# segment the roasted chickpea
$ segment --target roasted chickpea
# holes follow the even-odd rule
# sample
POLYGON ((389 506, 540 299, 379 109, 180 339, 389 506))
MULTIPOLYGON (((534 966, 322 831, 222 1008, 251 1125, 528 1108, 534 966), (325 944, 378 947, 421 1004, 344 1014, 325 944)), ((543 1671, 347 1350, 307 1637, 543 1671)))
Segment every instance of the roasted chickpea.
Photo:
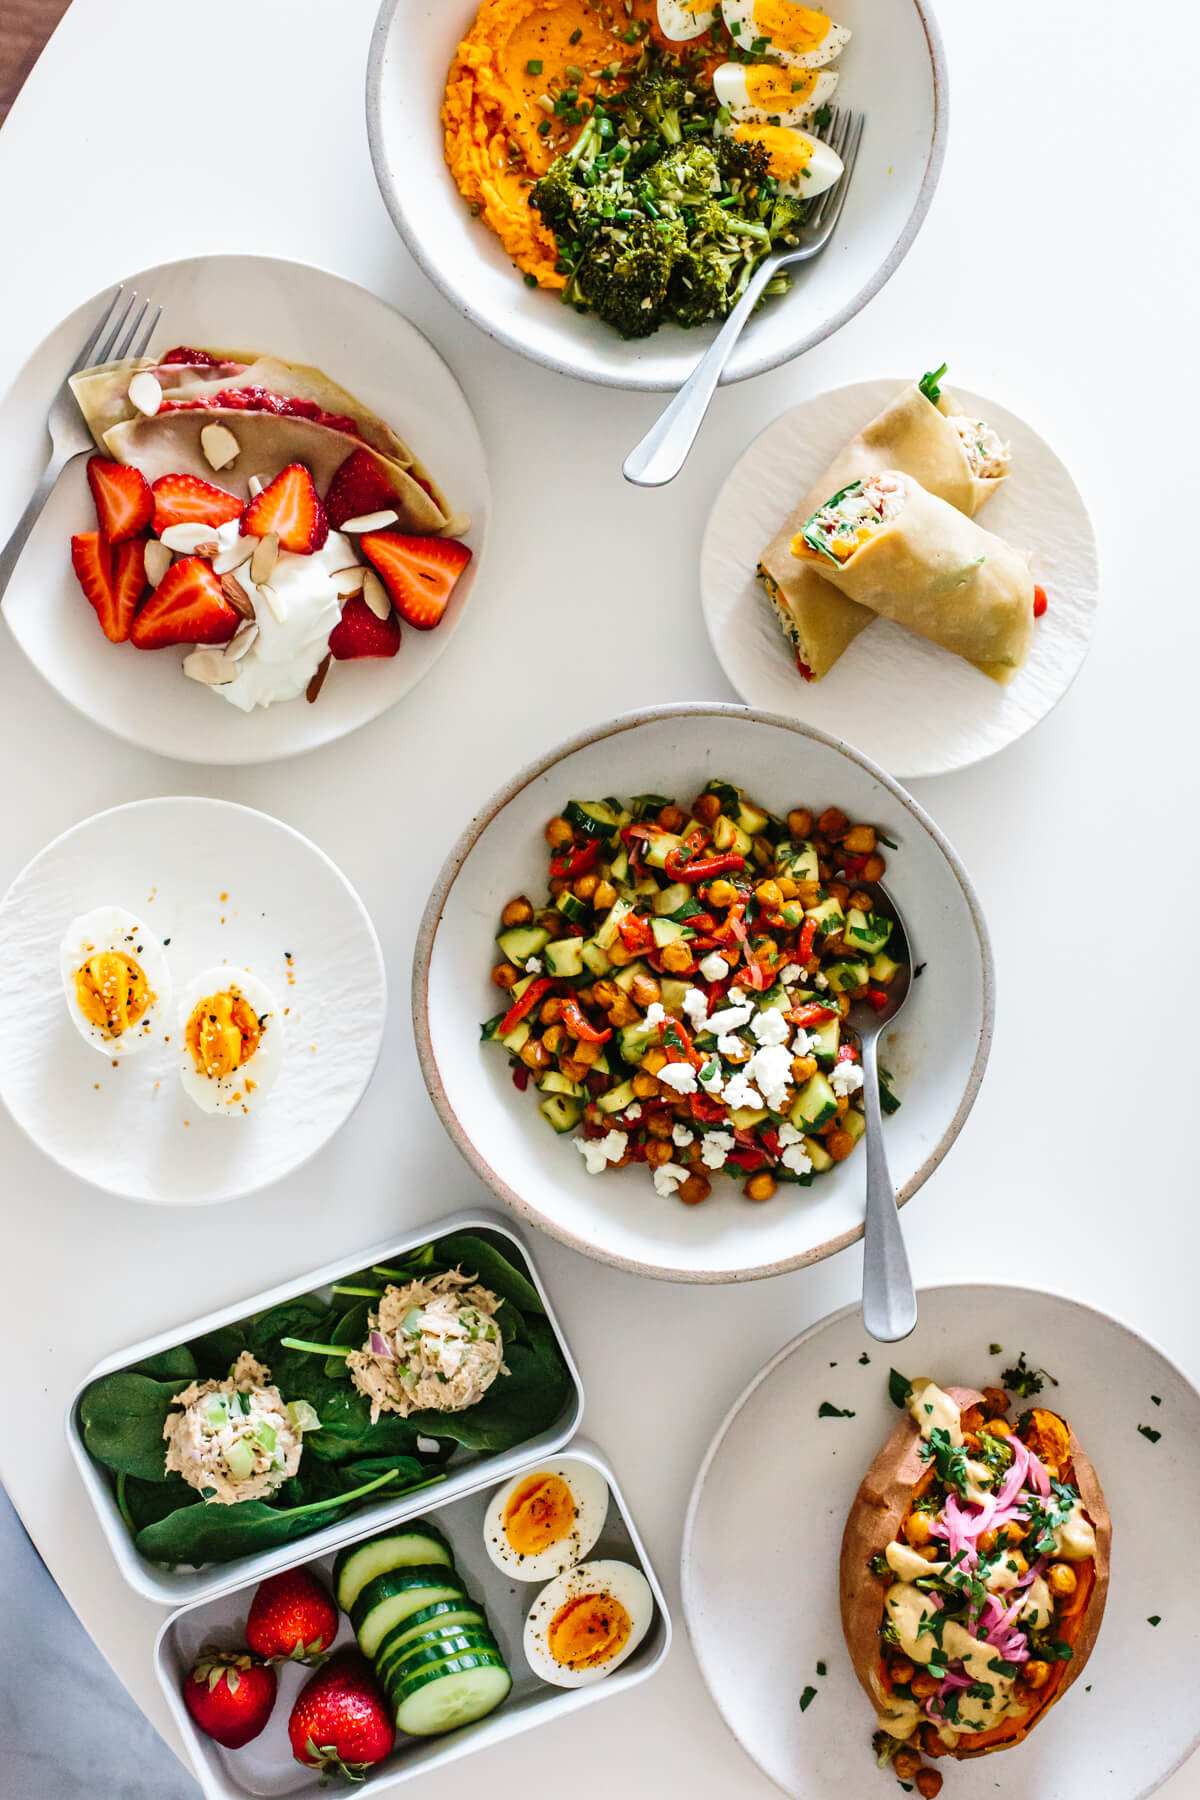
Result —
POLYGON ((942 1551, 940 1547, 931 1543, 920 1548, 914 1552, 927 1562, 934 1562, 941 1559, 942 1551))
POLYGON ((963 1434, 963 1446, 973 1454, 977 1453, 980 1448, 980 1443, 978 1434, 973 1431, 965 1431, 963 1434))
POLYGON ((939 1679, 926 1672, 922 1672, 914 1675, 909 1685, 914 1697, 922 1700, 927 1699, 937 1692, 940 1685, 939 1679))
POLYGON ((808 1080, 817 1072, 818 1066, 817 1059, 812 1055, 796 1056, 791 1063, 791 1077, 797 1083, 802 1083, 808 1080))
POLYGON ((850 1010, 850 999, 847 994, 843 993, 830 997, 830 1004, 836 1004, 840 1017, 845 1018, 850 1010))
POLYGON ((994 1530, 988 1529, 979 1533, 976 1540, 979 1552, 985 1555, 991 1555, 997 1547, 998 1541, 998 1533, 994 1530))
POLYGON ((778 882, 773 879, 767 879, 758 883, 754 891, 759 904, 771 912, 777 912, 783 901, 783 896, 778 882))
POLYGON ((607 1014, 609 1022, 615 1029, 633 1023, 638 1019, 638 1010, 624 993, 618 991, 617 999, 613 1003, 607 1014))
POLYGON ((586 1010, 596 1005, 594 985, 581 988, 575 991, 574 997, 579 1005, 586 1010))
POLYGON ((562 914, 555 907, 541 911, 536 917, 536 923, 538 927, 545 930, 552 939, 562 938, 567 929, 567 922, 562 914))
POLYGON ((875 850, 876 840, 876 833, 874 828, 868 825, 855 825, 846 834, 843 841, 843 847, 851 854, 856 855, 869 854, 875 850))
POLYGON ((922 1796, 922 1800, 935 1800, 941 1791, 944 1779, 942 1773, 936 1769, 922 1768, 915 1775, 915 1785, 918 1793, 922 1796))
POLYGON ((906 1516, 902 1526, 902 1535, 913 1548, 920 1548, 930 1543, 932 1536, 932 1528, 929 1516, 925 1512, 913 1511, 906 1516))
POLYGON ((687 821, 687 816, 677 805, 671 804, 661 809, 657 816, 657 822, 664 830, 674 833, 679 833, 687 821))
POLYGON ((883 857, 877 854, 872 854, 860 872, 861 879, 867 882, 877 882, 881 880, 885 871, 885 863, 883 857))
POLYGON ((622 993, 615 983, 607 979, 602 979, 595 982, 592 989, 594 1002, 597 1006, 606 1009, 615 1004, 618 999, 622 997, 622 993))
POLYGON ((1032 1659, 1025 1663, 1021 1685, 1036 1692, 1046 1685, 1050 1674, 1050 1663, 1039 1659, 1032 1659))
POLYGON ((914 1665, 907 1657, 899 1656, 893 1658, 889 1664, 889 1671, 893 1682, 905 1685, 910 1681, 915 1671, 914 1665))
POLYGON ((582 1040, 574 1044, 571 1053, 572 1060, 590 1070, 593 1065, 599 1060, 602 1049, 601 1045, 582 1040))
POLYGON ((843 935, 839 932, 830 932, 823 940, 823 950, 826 955, 835 958, 846 956, 847 948, 843 935))
POLYGON ((561 1000, 555 996, 550 996, 542 1005, 539 1012, 540 1022, 544 1025, 552 1025, 561 1020, 562 1008, 561 1000))
POLYGON ((708 884, 706 891, 707 899, 710 905, 720 908, 728 908, 734 903, 737 897, 737 892, 732 883, 726 880, 719 878, 708 884))
POLYGON ((582 875, 576 879, 573 889, 574 894, 580 899, 585 901, 593 899, 599 883, 599 877, 590 872, 582 875))
MULTIPOLYGON (((911 1781, 923 1766, 920 1753, 912 1748, 905 1747, 896 1752, 892 1759, 891 1767, 898 1780, 911 1781)), ((903 1677, 896 1677, 895 1664, 892 1664, 893 1679, 899 1679, 906 1682, 910 1679, 913 1672, 911 1663, 908 1666, 910 1675, 903 1677)))
POLYGON ((817 827, 822 836, 831 843, 840 843, 849 829, 849 819, 839 808, 831 807, 822 812, 817 821, 817 827))
POLYGON ((1006 1438, 1013 1435, 1013 1429, 1007 1420, 1000 1418, 988 1420, 984 1430, 994 1438, 1006 1438))
POLYGON ((673 1120, 670 1114, 663 1114, 650 1117, 646 1122, 646 1128, 649 1134, 653 1137, 664 1139, 670 1138, 673 1130, 673 1120))
POLYGON ((576 1083, 581 1083, 585 1080, 588 1073, 588 1066, 577 1060, 574 1055, 566 1056, 559 1054, 559 1069, 563 1076, 576 1083))
POLYGON ((807 839, 813 830, 814 816, 810 809, 795 809, 788 812, 786 821, 789 834, 794 839, 807 839))
POLYGON ((796 899, 799 889, 799 885, 793 878, 786 876, 777 876, 776 880, 783 900, 796 899))
POLYGON ((692 804, 691 811, 693 816, 703 824, 710 826, 714 823, 720 812, 720 801, 716 795, 706 793, 697 797, 692 804))
POLYGON ((617 939, 612 945, 608 946, 605 953, 614 967, 625 967, 637 959, 635 953, 626 948, 621 940, 617 939))
POLYGON ((640 1067, 649 1074, 656 1075, 667 1063, 669 1059, 665 1051, 660 1047, 654 1046, 647 1050, 641 1061, 640 1067))
POLYGON ((655 1097, 660 1087, 655 1076, 640 1072, 633 1077, 632 1085, 636 1097, 643 1100, 655 1097))
POLYGON ((521 972, 509 962, 503 962, 492 969, 491 979, 499 988, 507 990, 512 988, 521 978, 521 972))
POLYGON ((570 890, 571 884, 568 878, 557 876, 549 880, 549 892, 556 898, 570 890))
POLYGON ((672 1160, 674 1146, 670 1142, 654 1138, 650 1138, 645 1147, 645 1160, 652 1167, 661 1166, 672 1160))
POLYGON ((572 843, 574 838, 574 834, 572 828, 562 816, 555 816, 548 821, 544 829, 544 835, 547 842, 552 848, 558 849, 572 843))
POLYGON ((748 1060, 752 1053, 751 1047, 740 1039, 736 1039, 733 1045, 727 1050, 722 1050, 721 1054, 725 1061, 735 1064, 739 1064, 748 1060))
POLYGON ((611 909, 617 898, 616 888, 606 879, 600 879, 592 897, 595 910, 607 912, 611 909))
POLYGON ((1077 1578, 1074 1569, 1067 1563, 1055 1563, 1050 1566, 1046 1578, 1049 1589, 1056 1597, 1066 1597, 1075 1593, 1077 1585, 1077 1578))
POLYGON ((768 1172, 762 1172, 749 1177, 744 1186, 744 1192, 747 1199, 757 1202, 766 1201, 773 1197, 777 1190, 776 1180, 768 1172))
POLYGON ((848 906, 849 902, 850 889, 846 883, 838 880, 829 883, 827 890, 830 897, 835 898, 844 909, 848 906))
POLYGON ((765 868, 771 864, 774 858, 774 849, 767 839, 757 837, 752 840, 751 852, 752 858, 758 867, 765 868))
MULTIPOLYGON (((849 1110, 849 1100, 847 1096, 838 1096, 836 1103, 836 1117, 839 1119, 843 1118, 849 1110)), ((976 1442, 975 1448, 979 1447, 976 1442)))
POLYGON ((860 890, 856 890, 850 896, 849 904, 851 908, 855 908, 867 913, 871 912, 873 904, 872 897, 868 894, 860 890))
POLYGON ((681 941, 666 945, 661 952, 661 959, 664 970, 677 974, 685 972, 691 968, 693 961, 692 954, 686 942, 681 941))
POLYGON ((929 1724, 921 1728, 920 1738, 922 1747, 926 1756, 936 1757, 946 1754, 947 1746, 943 1743, 936 1726, 929 1724))
POLYGON ((1009 1404, 1008 1398, 1004 1390, 990 1385, 982 1390, 983 1400, 987 1409, 996 1416, 1001 1416, 1007 1412, 1009 1404))
POLYGON ((640 972, 634 977, 629 989, 629 998, 639 1007, 646 1010, 653 1003, 661 1000, 661 988, 659 983, 653 976, 640 972))
POLYGON ((689 1205, 698 1204, 708 1198, 711 1192, 711 1183, 707 1177, 698 1173, 692 1173, 676 1190, 678 1199, 689 1205))
POLYGON ((820 899, 821 883, 814 881, 803 880, 796 883, 796 891, 794 898, 805 908, 816 906, 820 899))
POLYGON ((534 910, 529 900, 522 896, 509 901, 503 909, 501 916, 502 923, 506 929, 526 925, 532 920, 534 910))
POLYGON ((542 1041, 548 1052, 557 1055, 564 1045, 569 1043, 565 1029, 561 1024, 552 1024, 544 1034, 542 1041))
POLYGON ((526 1043, 520 1053, 520 1061, 534 1073, 539 1073, 549 1068, 553 1059, 550 1051, 541 1040, 531 1037, 526 1043))

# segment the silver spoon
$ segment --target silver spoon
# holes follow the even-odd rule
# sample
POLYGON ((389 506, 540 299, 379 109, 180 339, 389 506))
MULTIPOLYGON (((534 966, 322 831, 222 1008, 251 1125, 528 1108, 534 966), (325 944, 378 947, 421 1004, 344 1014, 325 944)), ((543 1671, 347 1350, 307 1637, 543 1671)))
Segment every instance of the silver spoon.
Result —
POLYGON ((857 1032, 861 1045, 866 1147, 866 1194, 862 1308, 864 1325, 872 1338, 889 1343, 906 1337, 917 1323, 917 1303, 884 1145, 878 1074, 877 1039, 891 1025, 907 999, 912 977, 911 951, 904 924, 892 899, 879 883, 862 883, 861 892, 872 894, 872 912, 891 921, 892 929, 886 951, 901 967, 886 989, 887 1005, 877 1012, 866 1000, 853 1001, 846 1021, 857 1032))

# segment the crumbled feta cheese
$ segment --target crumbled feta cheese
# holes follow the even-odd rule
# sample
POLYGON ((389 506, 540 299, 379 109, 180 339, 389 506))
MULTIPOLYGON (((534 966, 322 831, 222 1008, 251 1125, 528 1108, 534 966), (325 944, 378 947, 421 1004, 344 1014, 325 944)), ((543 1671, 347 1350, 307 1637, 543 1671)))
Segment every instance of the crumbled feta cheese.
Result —
POLYGON ((811 1054, 816 1040, 804 1028, 799 1028, 792 1045, 792 1055, 799 1057, 811 1054))
POLYGON ((672 1128, 672 1139, 676 1146, 685 1148, 694 1142, 694 1133, 681 1123, 677 1122, 672 1128))
POLYGON ((734 1148, 736 1140, 732 1132, 718 1130, 704 1134, 701 1141, 701 1160, 708 1169, 718 1170, 724 1166, 729 1152, 734 1148))
POLYGON ((780 982, 785 986, 792 986, 803 977, 804 971, 800 965, 793 963, 788 963, 781 971, 779 977, 780 982))
POLYGON ((790 1031, 789 1023, 782 1012, 777 1008, 769 1008, 759 1012, 751 1021, 751 1031, 760 1045, 769 1046, 786 1044, 790 1031))
POLYGON ((687 1016, 694 1035, 700 1035, 708 1030, 707 999, 700 989, 690 986, 683 996, 682 1009, 687 1016))
POLYGON ((724 1086, 724 1076, 719 1064, 714 1057, 701 1071, 699 1077, 700 1086, 704 1089, 707 1094, 714 1097, 722 1094, 724 1086))
POLYGON ((824 991, 828 990, 829 984, 826 976, 822 972, 818 971, 813 978, 813 984, 819 990, 824 991))
POLYGON ((723 1095, 724 1103, 732 1110, 743 1108, 760 1108, 763 1104, 762 1096, 751 1084, 743 1072, 735 1072, 726 1083, 723 1095))
POLYGON ((723 1008, 709 1018, 709 1030, 718 1035, 732 1033, 747 1024, 753 1016, 755 1009, 751 1003, 723 1008))
POLYGON ((677 1186, 682 1185, 688 1178, 688 1171, 672 1162, 653 1168, 653 1181, 655 1189, 660 1196, 670 1197, 677 1186))
POLYGON ((718 1037, 717 1046, 718 1053, 727 1058, 741 1060, 743 1056, 746 1046, 741 1038, 731 1034, 724 1034, 718 1037))
POLYGON ((577 1138, 573 1140, 576 1147, 583 1156, 588 1173, 594 1175, 603 1172, 609 1163, 618 1163, 625 1154, 628 1143, 628 1133, 613 1129, 602 1139, 577 1138))
POLYGON ((533 955, 525 962, 524 966, 526 973, 539 973, 543 971, 545 966, 543 959, 539 956, 533 955))
POLYGON ((625 1121, 632 1123, 637 1121, 642 1117, 643 1109, 640 1103, 636 1101, 624 1109, 622 1116, 625 1121))
POLYGON ((839 1096, 848 1096, 862 1088, 864 1084, 863 1070, 858 1063, 847 1060, 837 1064, 831 1072, 830 1081, 834 1092, 839 1096))
POLYGON ((699 964, 699 972, 705 980, 715 983, 721 981, 728 975, 730 967, 729 963, 719 952, 714 950, 707 955, 699 964))
POLYGON ((785 1167, 794 1174, 800 1175, 810 1172, 813 1167, 812 1160, 805 1146, 801 1144, 791 1144, 782 1151, 780 1160, 785 1167))
POLYGON ((683 1061, 665 1065, 658 1073, 658 1079, 679 1095, 695 1093, 697 1086, 697 1077, 695 1068, 689 1063, 683 1061))
POLYGON ((651 1004, 645 1016, 644 1025, 648 1029, 656 1028, 666 1021, 667 1015, 661 1003, 656 1001, 651 1004))
POLYGON ((788 1121, 780 1125, 777 1136, 781 1147, 798 1144, 803 1141, 803 1133, 788 1121))
POLYGON ((728 991, 727 999, 733 1004, 741 1004, 746 1002, 748 998, 746 991, 736 983, 728 991))
POLYGON ((746 1074, 761 1091, 769 1108, 775 1112, 781 1112, 786 1106, 791 1064, 791 1054, 785 1043, 762 1046, 751 1058, 746 1068, 746 1074))

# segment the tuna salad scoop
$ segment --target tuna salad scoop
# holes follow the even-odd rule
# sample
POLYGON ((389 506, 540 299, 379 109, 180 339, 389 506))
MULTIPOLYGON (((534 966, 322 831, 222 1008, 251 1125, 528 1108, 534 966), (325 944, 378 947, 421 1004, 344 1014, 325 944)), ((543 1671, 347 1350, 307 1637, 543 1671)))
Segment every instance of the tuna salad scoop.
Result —
POLYGON ((174 1404, 182 1410, 169 1413, 164 1427, 166 1472, 177 1472, 211 1504, 230 1505, 241 1501, 268 1499, 298 1468, 303 1447, 302 1432, 319 1424, 315 1414, 304 1401, 288 1406, 271 1382, 270 1372, 248 1352, 241 1352, 227 1379, 193 1382, 176 1396, 174 1404))
POLYGON ((404 1417, 421 1410, 459 1412, 479 1402, 499 1373, 509 1373, 503 1361, 503 1337, 494 1317, 501 1303, 494 1293, 456 1270, 385 1289, 377 1310, 369 1314, 369 1337, 363 1348, 348 1355, 346 1364, 355 1387, 370 1401, 372 1424, 385 1410, 404 1417))

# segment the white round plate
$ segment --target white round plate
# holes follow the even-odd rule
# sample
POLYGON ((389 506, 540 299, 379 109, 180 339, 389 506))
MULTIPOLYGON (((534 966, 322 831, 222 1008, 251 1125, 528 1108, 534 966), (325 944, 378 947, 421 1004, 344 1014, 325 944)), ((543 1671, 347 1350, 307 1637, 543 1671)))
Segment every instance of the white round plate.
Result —
POLYGON ((336 866, 306 838, 265 813, 199 796, 140 801, 95 815, 54 840, 19 874, 0 904, 0 1015, 11 1023, 0 1036, 0 1093, 16 1121, 48 1156, 84 1180, 120 1196, 167 1205, 195 1205, 242 1197, 292 1172, 317 1152, 349 1118, 365 1090, 378 1058, 386 1012, 386 981, 380 945, 361 901, 336 866), (85 1043, 66 1012, 59 971, 59 943, 73 918, 110 903, 130 911, 164 942, 175 999, 168 1009, 169 1044, 159 1038, 115 1064, 85 1043), (190 976, 224 962, 253 971, 271 990, 280 1012, 285 1048, 276 1083, 251 1114, 230 1118, 205 1115, 185 1094, 178 1075, 178 997, 190 976))
MULTIPOLYGON (((68 467, 30 540, 5 597, 4 617, 17 641, 43 676, 77 710, 119 737, 158 754, 198 764, 239 764, 274 760, 332 742, 384 712, 416 684, 445 650, 466 612, 485 546, 490 501, 484 452, 474 420, 455 378, 427 340, 383 300, 340 277, 307 265, 251 255, 187 259, 127 276, 126 284, 165 308, 151 348, 160 352, 180 343, 262 351, 321 368, 390 423, 439 482, 453 507, 473 521, 463 540, 475 551, 439 628, 429 633, 404 628, 398 656, 334 664, 315 704, 303 697, 246 715, 181 674, 182 651, 145 652, 106 641, 72 574, 70 535, 95 528, 83 457, 68 467)), ((19 382, 23 417, 10 410, 7 429, 27 431, 31 447, 30 488, 43 453, 45 418, 52 395, 111 290, 81 304, 42 344, 19 382)))
POLYGON ((1020 1351, 1059 1380, 1045 1402, 1068 1417, 1097 1469, 1113 1521, 1112 1575, 1104 1622, 1086 1670, 1019 1747, 970 1762, 940 1761, 948 1800, 981 1800, 998 1792, 1043 1800, 1138 1800, 1163 1782, 1200 1739, 1200 1568, 1180 1547, 1180 1521, 1194 1519, 1200 1476, 1200 1397, 1177 1369, 1132 1330, 1072 1300, 1018 1288, 966 1284, 925 1290, 914 1335, 892 1348, 867 1338, 856 1306, 832 1315, 787 1345, 758 1375, 724 1419, 699 1471, 686 1518, 682 1556, 682 1595, 687 1625, 703 1676, 725 1721, 754 1760, 793 1800, 825 1800, 837 1791, 894 1796, 895 1778, 874 1771, 870 1740, 876 1724, 845 1650, 839 1620, 838 1565, 842 1529, 861 1477, 898 1419, 886 1392, 889 1362, 908 1375, 973 1386, 996 1382, 1020 1351), (851 1418, 819 1418, 824 1401, 853 1412, 851 1418), (1162 1433, 1157 1444, 1138 1434, 1141 1423, 1162 1433), (803 1713, 798 1700, 809 1685, 817 1692, 803 1713))
POLYGON ((1090 646, 1098 600, 1098 559, 1094 534, 1084 502, 1064 465, 1032 427, 994 401, 950 385, 968 412, 987 419, 1013 447, 1013 474, 979 515, 979 523, 1032 556, 1035 579, 1048 592, 1048 611, 1039 623, 1028 663, 1008 687, 1000 687, 962 660, 887 620, 870 624, 821 682, 804 682, 755 571, 759 556, 802 495, 854 434, 905 386, 899 378, 861 382, 820 394, 781 415, 752 442, 729 474, 715 502, 702 542, 700 580, 705 620, 716 655, 733 686, 747 703, 786 714, 850 739, 900 779, 932 776, 968 766, 1008 746, 1048 714, 1077 676, 1090 646))
MULTIPOLYGON (((614 387, 651 390, 677 389, 711 340, 713 329, 664 328, 648 339, 630 343, 593 316, 579 316, 553 293, 529 290, 494 235, 470 213, 446 165, 440 109, 450 63, 478 8, 478 0, 383 0, 373 36, 367 79, 367 124, 376 178, 393 221, 417 262, 460 311, 489 336, 553 370, 614 387)), ((841 221, 830 247, 797 275, 791 292, 766 306, 743 334, 722 379, 735 382, 779 365, 815 345, 852 318, 897 270, 925 217, 940 173, 948 121, 947 76, 941 42, 927 0, 840 0, 832 12, 855 36, 836 64, 842 79, 837 102, 866 113, 866 132, 841 221)))
POLYGON ((627 716, 579 735, 518 774, 487 803, 451 852, 432 893, 419 931, 414 960, 414 1028, 422 1069, 435 1105, 456 1146, 493 1191, 542 1229, 590 1255, 631 1271, 673 1280, 719 1282, 772 1274, 826 1257, 862 1235, 865 1157, 852 1157, 806 1187, 781 1192, 768 1205, 749 1203, 734 1179, 716 1180, 710 1199, 695 1207, 656 1195, 644 1165, 589 1176, 576 1149, 550 1129, 530 1094, 516 1091, 505 1055, 480 1042, 480 1022, 496 1012, 497 991, 489 979, 500 910, 514 894, 545 895, 548 875, 544 824, 570 799, 651 791, 690 801, 711 777, 724 777, 777 814, 799 805, 842 806, 851 817, 873 822, 900 847, 888 853, 887 884, 904 916, 915 961, 926 965, 881 1053, 904 1103, 886 1127, 890 1168, 902 1203, 917 1191, 950 1148, 974 1101, 990 1049, 994 981, 986 928, 966 873, 937 828, 906 793, 856 751, 787 720, 720 705, 685 704, 627 716))

